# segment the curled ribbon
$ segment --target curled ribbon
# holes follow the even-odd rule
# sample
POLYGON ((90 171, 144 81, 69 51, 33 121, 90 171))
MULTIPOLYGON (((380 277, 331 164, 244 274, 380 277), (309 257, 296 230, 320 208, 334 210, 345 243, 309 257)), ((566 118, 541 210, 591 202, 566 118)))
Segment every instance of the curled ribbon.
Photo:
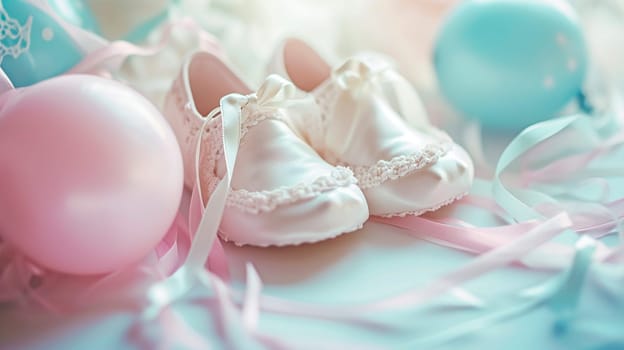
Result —
POLYGON ((575 128, 589 139, 600 139, 599 133, 588 116, 580 115, 554 119, 533 125, 522 132, 510 143, 501 156, 497 165, 492 185, 492 193, 497 203, 502 207, 515 219, 519 221, 538 219, 544 219, 546 213, 540 209, 558 207, 565 210, 587 208, 577 216, 581 219, 580 214, 594 216, 604 216, 601 212, 611 213, 614 221, 619 220, 620 215, 609 208, 609 204, 603 202, 608 196, 609 186, 600 177, 624 177, 624 170, 619 166, 596 169, 587 168, 592 161, 619 146, 624 145, 624 137, 618 134, 599 143, 589 152, 562 157, 548 163, 539 170, 523 170, 521 174, 525 181, 532 184, 531 188, 521 188, 508 186, 503 183, 502 177, 512 164, 526 156, 528 152, 554 137, 571 128, 575 128), (585 186, 595 186, 590 187, 597 196, 585 198, 570 192, 570 188, 559 185, 547 184, 548 181, 562 181, 567 178, 576 179, 575 189, 585 186), (558 194, 567 197, 570 204, 553 196, 558 194), (596 185, 600 191, 595 191, 596 185))

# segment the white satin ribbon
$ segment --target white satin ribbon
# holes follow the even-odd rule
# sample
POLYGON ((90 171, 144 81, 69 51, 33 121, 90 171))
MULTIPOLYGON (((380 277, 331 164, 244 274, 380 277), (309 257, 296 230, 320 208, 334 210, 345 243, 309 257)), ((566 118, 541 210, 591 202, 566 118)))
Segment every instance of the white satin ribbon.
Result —
MULTIPOLYGON (((199 181, 201 142, 208 123, 220 114, 222 119, 223 151, 226 171, 224 177, 219 183, 206 204, 203 216, 193 237, 189 253, 181 267, 169 278, 151 287, 147 294, 152 305, 148 310, 147 315, 152 316, 157 313, 165 306, 186 294, 196 283, 218 278, 211 275, 206 280, 206 272, 204 266, 216 238, 220 222, 231 187, 231 183, 241 138, 241 129, 245 111, 258 110, 271 110, 285 106, 296 95, 296 89, 293 84, 276 75, 270 75, 255 94, 243 95, 234 93, 224 96, 220 101, 220 105, 206 116, 197 139, 195 163, 196 175, 196 184, 200 198, 200 203, 204 203, 200 181, 199 181)), ((248 310, 247 314, 249 324, 254 325, 253 317, 254 311, 248 310)))

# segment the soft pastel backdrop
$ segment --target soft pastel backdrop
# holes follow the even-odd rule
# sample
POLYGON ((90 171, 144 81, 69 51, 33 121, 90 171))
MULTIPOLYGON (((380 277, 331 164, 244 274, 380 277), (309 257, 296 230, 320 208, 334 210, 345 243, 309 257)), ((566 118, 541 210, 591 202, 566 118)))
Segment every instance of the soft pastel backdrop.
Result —
MULTIPOLYGON (((556 315, 544 304, 504 322, 487 322, 488 316, 512 306, 516 292, 552 278, 553 273, 510 267, 484 276, 467 284, 457 295, 445 295, 422 307, 372 315, 373 319, 404 327, 406 332, 388 333, 331 322, 267 314, 261 316, 258 329, 289 341, 294 348, 345 348, 458 349, 624 349, 624 290, 621 283, 624 276, 622 269, 605 270, 590 276, 584 288, 574 323, 569 329, 556 328, 556 315), (474 330, 450 342, 420 347, 413 342, 459 325, 474 324, 474 330)), ((179 6, 168 15, 175 19, 190 14, 209 31, 219 37, 235 65, 252 84, 260 80, 274 47, 288 34, 306 38, 329 58, 338 58, 360 50, 380 50, 394 57, 402 71, 418 88, 433 119, 453 132, 460 142, 466 137, 461 119, 439 96, 430 60, 432 44, 441 21, 456 1, 363 0, 359 1, 218 0, 179 0, 179 6)), ((234 285, 243 286, 246 261, 255 265, 265 285, 266 294, 312 303, 343 304, 376 299, 419 286, 472 260, 473 256, 411 237, 402 230, 371 221, 363 230, 324 243, 292 248, 242 248, 224 245, 234 285)), ((190 348, 178 339, 168 339, 164 329, 136 329, 137 314, 120 308, 96 310, 64 316, 33 312, 27 314, 14 306, 0 306, 0 348, 21 349, 75 349, 190 348)), ((580 12, 593 61, 587 88, 592 102, 606 110, 624 87, 624 45, 618 44, 624 37, 624 4, 617 0, 577 0, 571 2, 580 12)), ((158 105, 185 55, 194 49, 193 35, 178 33, 169 48, 155 57, 130 59, 118 77, 138 89, 158 105)), ((163 10, 164 1, 89 0, 105 36, 112 39, 128 33, 138 24, 163 10)), ((216 316, 200 304, 182 303, 174 308, 197 333, 185 336, 187 340, 199 336, 216 348, 246 348, 252 345, 224 344, 216 316)), ((489 213, 457 205, 440 213, 464 219, 480 227, 496 223, 489 213)), ((511 135, 485 135, 486 155, 480 171, 487 174, 511 135)), ((622 182, 612 181, 613 196, 624 196, 622 182)), ((621 162, 623 154, 611 154, 610 163, 621 162)), ((159 38, 155 32, 147 40, 154 42, 159 38)), ((614 244, 618 237, 609 237, 607 243, 614 244)))

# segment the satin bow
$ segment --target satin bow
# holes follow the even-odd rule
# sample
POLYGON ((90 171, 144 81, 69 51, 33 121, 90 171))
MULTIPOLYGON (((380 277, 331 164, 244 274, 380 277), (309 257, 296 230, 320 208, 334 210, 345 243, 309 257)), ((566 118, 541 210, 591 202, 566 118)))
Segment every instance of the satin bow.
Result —
POLYGON ((277 75, 269 75, 255 94, 248 95, 247 97, 250 105, 254 103, 259 106, 270 107, 279 107, 295 98, 297 94, 297 89, 292 83, 277 75))
POLYGON ((340 89, 351 94, 355 99, 364 98, 374 95, 381 97, 412 127, 435 135, 443 141, 449 141, 449 136, 432 126, 420 99, 415 89, 405 78, 395 71, 389 62, 379 57, 371 56, 356 56, 349 59, 332 73, 333 80, 340 89))
POLYGON ((383 77, 384 73, 391 68, 389 64, 383 61, 375 62, 371 60, 365 60, 357 58, 349 58, 346 62, 335 70, 332 74, 332 76, 337 85, 343 90, 349 91, 356 96, 360 96, 364 93, 371 92, 380 88, 378 83, 383 77))

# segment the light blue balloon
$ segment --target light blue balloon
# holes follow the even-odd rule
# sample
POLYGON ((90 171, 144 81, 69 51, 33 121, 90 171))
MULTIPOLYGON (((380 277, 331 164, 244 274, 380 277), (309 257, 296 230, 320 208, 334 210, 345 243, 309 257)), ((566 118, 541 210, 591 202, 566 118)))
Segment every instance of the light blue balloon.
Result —
POLYGON ((64 29, 47 14, 43 11, 24 0, 0 0, 5 10, 0 10, 0 36, 3 47, 8 48, 4 55, 0 66, 9 77, 16 87, 21 87, 31 85, 45 79, 61 74, 65 72, 82 60, 84 54, 78 46, 64 29), (10 36, 2 29, 10 31, 10 36))
POLYGON ((86 4, 84 0, 48 0, 48 3, 55 12, 57 14, 66 21, 72 24, 95 33, 100 34, 100 27, 88 4, 86 4))
POLYGON ((570 6, 563 1, 525 0, 470 0, 462 3, 450 14, 442 28, 436 43, 434 63, 441 91, 453 106, 468 117, 476 119, 485 127, 496 129, 517 130, 552 117, 567 103, 580 93, 587 67, 588 55, 583 35, 576 16, 570 6))

